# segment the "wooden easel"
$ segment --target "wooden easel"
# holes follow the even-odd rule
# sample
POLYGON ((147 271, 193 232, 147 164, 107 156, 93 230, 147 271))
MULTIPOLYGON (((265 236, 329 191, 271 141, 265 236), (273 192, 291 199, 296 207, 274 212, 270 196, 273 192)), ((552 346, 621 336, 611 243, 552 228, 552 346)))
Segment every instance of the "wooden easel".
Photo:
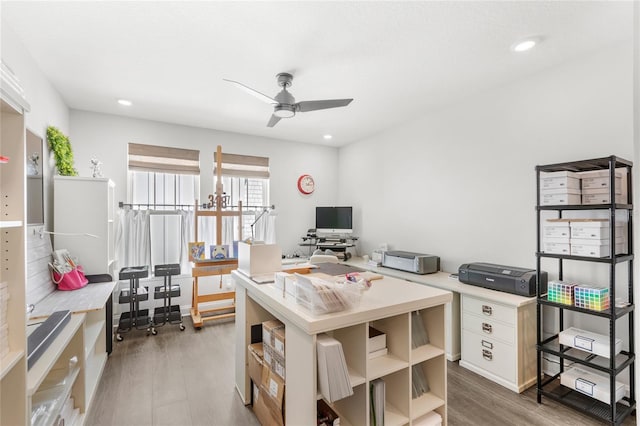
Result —
MULTIPOLYGON (((198 329, 207 321, 235 317, 235 291, 231 291, 200 295, 198 291, 198 278, 206 276, 219 276, 229 274, 237 268, 238 258, 228 258, 226 259, 214 259, 194 261, 192 271, 193 282, 191 315, 194 327, 198 329), (232 304, 220 307, 203 310, 198 309, 200 303, 217 301, 232 300, 232 304), (233 312, 214 314, 211 313, 229 310, 233 312), (206 316, 202 314, 213 314, 206 316)), ((216 177, 215 210, 200 210, 196 199, 194 214, 195 241, 198 241, 198 217, 216 217, 216 245, 222 245, 222 223, 223 217, 239 217, 238 232, 238 240, 242 240, 242 203, 238 202, 238 210, 223 210, 223 201, 224 193, 221 179, 222 159, 222 147, 217 145, 216 158, 216 177)))

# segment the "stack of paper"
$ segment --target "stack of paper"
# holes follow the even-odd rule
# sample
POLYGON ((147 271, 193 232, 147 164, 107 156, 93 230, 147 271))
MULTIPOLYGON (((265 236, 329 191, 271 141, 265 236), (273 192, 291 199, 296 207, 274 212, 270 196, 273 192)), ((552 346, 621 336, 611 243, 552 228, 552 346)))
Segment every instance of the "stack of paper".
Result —
POLYGON ((369 335, 368 358, 371 359, 376 358, 382 356, 387 355, 388 351, 386 343, 386 334, 370 326, 369 327, 369 335))
POLYGON ((327 401, 332 402, 353 395, 353 391, 341 343, 337 340, 325 334, 319 334, 317 337, 317 344, 318 380, 320 387, 320 392, 327 401))
POLYGON ((420 365, 414 365, 412 368, 412 398, 414 399, 426 393, 430 390, 428 383, 423 370, 420 365))
POLYGON ((428 334, 424 326, 422 315, 419 311, 414 311, 411 316, 412 336, 411 343, 412 341, 412 348, 415 349, 418 347, 425 345, 429 343, 429 339, 428 334))
POLYGON ((384 426, 384 419, 385 397, 385 382, 381 379, 376 379, 370 382, 370 390, 371 412, 371 426, 384 426))

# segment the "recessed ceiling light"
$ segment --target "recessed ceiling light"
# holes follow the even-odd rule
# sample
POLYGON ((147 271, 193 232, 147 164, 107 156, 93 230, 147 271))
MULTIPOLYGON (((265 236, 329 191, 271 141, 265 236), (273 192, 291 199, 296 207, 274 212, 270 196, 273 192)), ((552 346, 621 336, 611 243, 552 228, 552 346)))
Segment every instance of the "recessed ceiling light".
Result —
POLYGON ((324 134, 326 135, 323 135, 323 137, 325 140, 329 140, 332 139, 332 135, 328 134, 324 134))
POLYGON ((133 103, 129 100, 123 99, 119 99, 118 102, 120 105, 127 106, 131 106, 132 104, 133 103))
POLYGON ((524 52, 529 50, 536 46, 540 41, 540 38, 532 37, 533 38, 528 38, 520 41, 512 45, 511 50, 515 52, 524 52))

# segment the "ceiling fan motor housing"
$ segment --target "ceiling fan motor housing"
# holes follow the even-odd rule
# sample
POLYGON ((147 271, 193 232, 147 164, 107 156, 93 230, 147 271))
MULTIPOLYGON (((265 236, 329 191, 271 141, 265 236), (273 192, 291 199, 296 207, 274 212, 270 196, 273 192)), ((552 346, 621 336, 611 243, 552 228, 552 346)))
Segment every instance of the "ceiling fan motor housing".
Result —
POLYGON ((295 116, 295 105, 291 104, 284 104, 280 103, 274 107, 274 115, 281 118, 290 118, 294 116, 295 116))

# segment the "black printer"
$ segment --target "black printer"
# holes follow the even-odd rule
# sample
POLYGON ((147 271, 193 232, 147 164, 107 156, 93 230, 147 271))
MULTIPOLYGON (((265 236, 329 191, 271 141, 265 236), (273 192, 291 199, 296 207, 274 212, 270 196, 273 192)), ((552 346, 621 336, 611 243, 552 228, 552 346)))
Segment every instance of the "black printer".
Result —
MULTIPOLYGON (((459 267, 458 275, 459 281, 464 283, 523 296, 531 297, 536 295, 536 270, 494 264, 488 263, 476 262, 464 264, 459 267)), ((547 293, 547 284, 548 276, 546 272, 541 271, 541 294, 547 293)))

